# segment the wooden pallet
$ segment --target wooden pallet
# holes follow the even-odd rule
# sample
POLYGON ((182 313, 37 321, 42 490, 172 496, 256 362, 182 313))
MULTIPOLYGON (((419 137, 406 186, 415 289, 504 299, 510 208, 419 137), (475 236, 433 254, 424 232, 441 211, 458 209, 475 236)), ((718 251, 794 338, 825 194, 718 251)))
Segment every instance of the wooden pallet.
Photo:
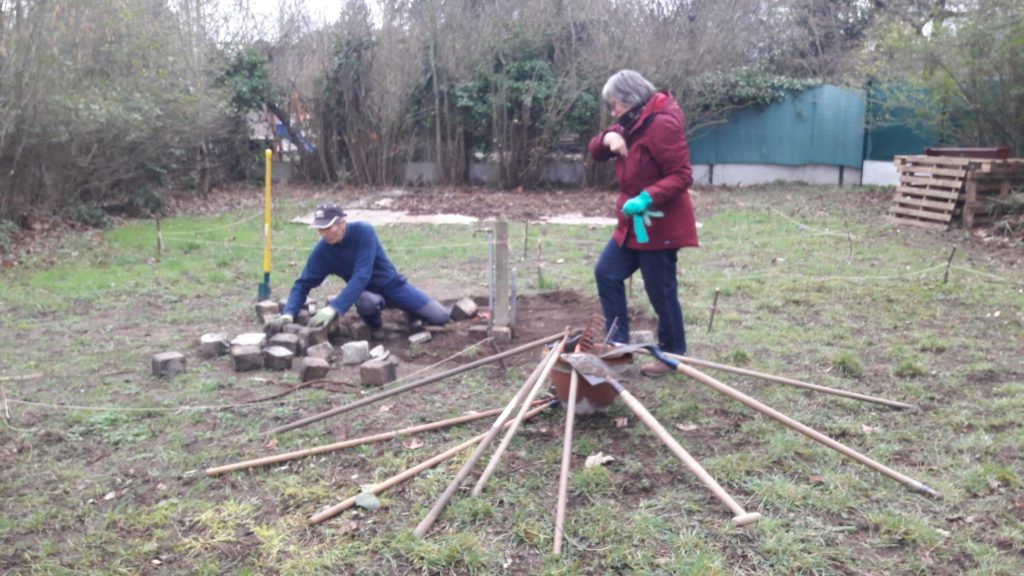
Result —
POLYGON ((913 156, 896 156, 895 161, 900 174, 900 182, 895 191, 888 216, 894 223, 943 230, 958 222, 967 228, 990 223, 995 217, 992 212, 993 205, 1010 194, 1011 188, 1024 184, 1024 158, 1001 159, 917 155, 913 156))
POLYGON ((968 158, 953 158, 930 156, 897 156, 895 160, 900 174, 900 182, 895 190, 888 214, 889 218, 897 223, 942 230, 947 229, 961 210, 962 204, 961 197, 970 162, 968 158))

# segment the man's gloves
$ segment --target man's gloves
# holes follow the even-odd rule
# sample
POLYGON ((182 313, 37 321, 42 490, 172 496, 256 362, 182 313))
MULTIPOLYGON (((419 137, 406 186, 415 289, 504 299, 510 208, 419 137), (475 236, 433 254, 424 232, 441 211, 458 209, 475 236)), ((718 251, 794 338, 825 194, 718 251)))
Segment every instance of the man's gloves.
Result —
POLYGON ((643 190, 636 196, 626 201, 622 208, 622 213, 627 216, 634 216, 642 214, 649 209, 653 201, 647 191, 643 190))
POLYGON ((337 315, 337 311, 330 306, 326 306, 315 313, 308 323, 309 327, 318 328, 326 325, 337 315))
POLYGON ((284 326, 293 322, 294 320, 293 316, 289 314, 284 314, 272 320, 267 325, 272 328, 275 332, 280 332, 284 326))

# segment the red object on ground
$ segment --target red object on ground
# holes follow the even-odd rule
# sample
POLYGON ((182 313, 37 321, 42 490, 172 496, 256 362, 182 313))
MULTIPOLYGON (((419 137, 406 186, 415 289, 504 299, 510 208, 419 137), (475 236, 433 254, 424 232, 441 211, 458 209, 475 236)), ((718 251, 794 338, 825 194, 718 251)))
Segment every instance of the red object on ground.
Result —
POLYGON ((955 147, 929 147, 925 149, 925 155, 930 156, 960 157, 973 158, 1006 160, 1009 156, 1009 151, 1008 147, 981 147, 977 148, 955 147))

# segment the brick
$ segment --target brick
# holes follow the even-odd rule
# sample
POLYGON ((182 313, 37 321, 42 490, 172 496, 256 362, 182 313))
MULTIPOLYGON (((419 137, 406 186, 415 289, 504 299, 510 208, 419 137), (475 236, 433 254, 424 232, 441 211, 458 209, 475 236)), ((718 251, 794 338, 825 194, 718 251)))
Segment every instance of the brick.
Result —
POLYGON ((307 357, 322 359, 329 363, 333 363, 337 359, 339 354, 337 349, 328 342, 324 342, 315 345, 309 348, 304 352, 307 357))
POLYGON ((493 336, 496 343, 506 343, 511 342, 513 335, 513 329, 509 326, 492 326, 491 335, 493 336))
POLYGON ((360 366, 360 375, 361 381, 364 386, 379 386, 396 380, 396 365, 391 358, 379 360, 377 359, 367 361, 360 366))
POLYGON ((182 354, 178 352, 164 352, 153 355, 151 361, 153 374, 159 377, 172 377, 186 371, 186 357, 182 354))
POLYGON ((260 347, 256 346, 232 346, 231 351, 235 372, 241 372, 255 370, 262 368, 263 359, 260 347))
POLYGON ((413 345, 424 344, 428 342, 432 339, 431 332, 424 331, 412 335, 408 337, 408 341, 413 345))
POLYGON ((201 336, 199 342, 199 356, 203 358, 212 358, 226 354, 230 349, 229 336, 224 333, 208 333, 201 336))
POLYGON ((330 368, 328 361, 322 358, 312 357, 306 357, 301 360, 300 371, 299 375, 302 382, 308 382, 314 380, 319 380, 325 378, 329 372, 330 368))
POLYGON ((271 317, 275 317, 280 315, 280 308, 277 302, 270 300, 265 300, 256 303, 255 308, 258 319, 261 325, 267 323, 271 317))
POLYGON ((305 350, 320 343, 328 341, 326 328, 322 327, 318 328, 312 328, 304 325, 298 334, 304 350, 305 350))
POLYGON ((297 334, 279 333, 271 337, 268 344, 270 346, 279 346, 287 349, 292 352, 293 355, 299 355, 300 347, 299 337, 297 334))
POLYGON ((460 300, 454 304, 450 314, 451 319, 457 321, 473 318, 478 313, 478 306, 472 299, 467 297, 460 300))
POLYGON ((266 369, 273 370, 287 370, 291 368, 293 359, 295 355, 291 350, 281 346, 269 346, 262 351, 262 357, 263 365, 266 369))
POLYGON ((341 360, 344 365, 354 365, 361 364, 370 358, 370 351, 368 342, 363 340, 345 343, 341 347, 341 360))
POLYGON ((230 343, 232 347, 240 346, 245 347, 256 347, 261 348, 266 345, 267 339, 267 335, 262 332, 254 332, 241 334, 232 339, 230 343))

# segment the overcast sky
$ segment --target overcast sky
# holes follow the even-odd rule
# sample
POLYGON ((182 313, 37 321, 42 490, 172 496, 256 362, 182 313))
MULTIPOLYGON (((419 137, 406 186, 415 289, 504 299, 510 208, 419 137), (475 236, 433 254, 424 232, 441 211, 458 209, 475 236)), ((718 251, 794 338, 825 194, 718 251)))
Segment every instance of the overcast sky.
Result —
POLYGON ((344 3, 344 0, 249 0, 252 11, 257 14, 270 18, 275 18, 283 2, 287 6, 303 6, 306 13, 310 15, 315 22, 327 23, 336 20, 344 3))

